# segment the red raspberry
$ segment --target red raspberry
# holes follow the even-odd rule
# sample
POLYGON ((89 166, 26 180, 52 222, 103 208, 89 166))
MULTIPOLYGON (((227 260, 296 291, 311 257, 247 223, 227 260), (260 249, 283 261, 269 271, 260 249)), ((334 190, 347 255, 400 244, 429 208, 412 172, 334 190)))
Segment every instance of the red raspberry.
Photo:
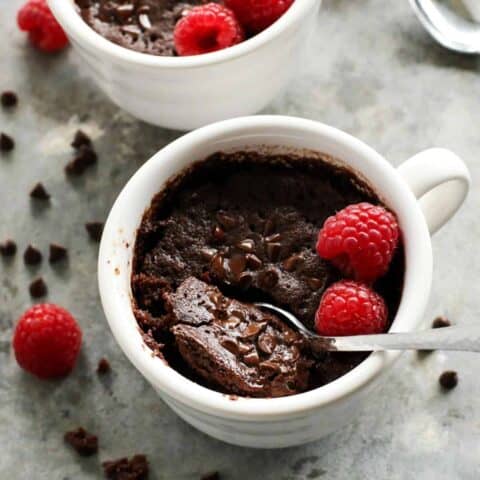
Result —
POLYGON ((316 248, 320 257, 331 261, 346 275, 360 281, 371 282, 375 280, 386 273, 391 262, 395 249, 398 244, 400 233, 397 221, 394 215, 382 207, 364 202, 348 206, 336 214, 326 220, 319 234, 316 248))
POLYGON ((70 313, 61 307, 51 304, 38 304, 26 311, 19 320, 14 333, 13 346, 18 364, 24 369, 37 376, 44 379, 65 376, 73 369, 81 346, 82 333, 76 321, 70 313))
POLYGON ((46 0, 29 0, 19 11, 17 17, 17 22, 20 29, 28 32, 31 43, 41 50, 48 52, 54 52, 63 49, 68 43, 68 39, 47 5, 46 0))
POLYGON ((331 285, 323 294, 315 319, 316 330, 320 335, 333 336, 338 336, 380 333, 386 331, 387 319, 387 308, 382 297, 365 285, 352 281, 343 280, 331 285))
POLYGON ((176 25, 174 32, 174 38, 175 48, 178 54, 182 56, 195 55, 207 53, 223 49, 239 43, 244 40, 244 33, 233 12, 229 9, 219 4, 209 3, 208 4, 192 8, 176 25))
POLYGON ((224 0, 225 5, 234 11, 241 25, 250 33, 255 34, 267 28, 283 15, 287 11, 295 0, 224 0))

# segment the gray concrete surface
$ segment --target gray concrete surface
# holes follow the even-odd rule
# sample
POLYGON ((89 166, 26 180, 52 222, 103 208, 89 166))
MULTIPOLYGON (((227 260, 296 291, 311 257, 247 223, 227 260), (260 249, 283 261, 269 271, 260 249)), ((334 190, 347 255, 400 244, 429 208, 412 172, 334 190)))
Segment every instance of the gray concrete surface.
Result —
MULTIPOLYGON (((258 451, 227 446, 196 432, 173 414, 123 356, 106 327, 95 284, 97 246, 87 240, 83 225, 85 221, 105 218, 113 200, 127 179, 150 155, 180 134, 142 124, 113 106, 82 73, 72 52, 48 58, 27 47, 13 20, 21 0, 2 0, 0 14, 0 89, 13 88, 20 94, 20 105, 13 113, 0 112, 0 129, 13 135, 18 143, 14 154, 0 157, 0 240, 10 235, 18 241, 21 252, 30 241, 46 252, 50 240, 70 247, 69 267, 53 270, 46 262, 36 270, 26 270, 19 253, 13 262, 0 263, 0 479, 81 480, 101 478, 100 461, 144 451, 152 463, 152 480, 195 480, 206 471, 219 470, 225 480, 387 479, 424 480, 478 479, 480 474, 480 384, 478 380, 478 356, 437 352, 421 361, 414 353, 402 356, 382 389, 353 424, 326 439, 307 446, 279 451, 258 451), (40 382, 23 373, 16 364, 9 344, 15 320, 31 303, 26 286, 30 278, 41 272, 50 287, 49 300, 65 305, 77 316, 86 336, 80 364, 73 374, 62 382, 40 382), (101 159, 97 167, 76 183, 67 182, 62 168, 71 155, 68 143, 78 126, 92 134, 101 159), (85 460, 63 446, 63 431, 80 424, 100 435, 100 456, 85 460), (40 179, 53 195, 50 208, 32 208, 27 191, 40 179), (439 393, 436 377, 446 368, 459 369, 460 386, 448 395, 439 393), (112 381, 100 382, 94 373, 97 360, 104 355, 113 363, 112 381)), ((480 59, 454 55, 432 43, 411 12, 407 1, 359 0, 325 0, 303 71, 283 95, 266 112, 298 115, 332 124, 362 138, 396 164, 418 151, 431 146, 449 146, 466 160, 473 175, 474 189, 461 213, 434 238, 435 265, 433 291, 425 322, 442 313, 459 323, 478 320, 480 289, 480 257, 475 252, 480 232, 479 204, 480 148, 480 59)))

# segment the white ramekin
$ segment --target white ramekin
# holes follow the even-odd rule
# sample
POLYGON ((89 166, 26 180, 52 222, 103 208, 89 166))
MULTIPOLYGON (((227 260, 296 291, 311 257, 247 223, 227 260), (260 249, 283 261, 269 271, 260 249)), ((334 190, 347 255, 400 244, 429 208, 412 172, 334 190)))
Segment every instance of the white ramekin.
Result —
POLYGON ((168 405, 185 420, 202 431, 226 442, 251 447, 284 447, 312 441, 336 429, 357 415, 365 397, 400 353, 375 353, 347 374, 331 383, 312 391, 289 397, 273 399, 233 399, 194 383, 172 369, 145 346, 132 310, 130 281, 132 254, 136 233, 143 214, 154 196, 168 180, 186 167, 216 151, 230 151, 266 146, 298 150, 307 149, 325 153, 340 160, 367 180, 389 207, 397 214, 405 242, 406 270, 402 300, 391 331, 410 331, 420 323, 428 300, 432 274, 432 256, 430 235, 448 220, 461 205, 469 189, 470 178, 467 168, 459 158, 447 150, 433 149, 420 153, 396 169, 377 153, 359 140, 337 129, 308 120, 279 116, 257 116, 229 120, 211 125, 185 135, 164 148, 143 165, 127 184, 114 204, 105 227, 99 254, 99 286, 104 310, 114 336, 129 359, 153 386, 168 405))
POLYGON ((183 130, 189 130, 215 121, 256 113, 266 106, 287 84, 297 70, 296 66, 305 46, 305 41, 315 22, 322 0, 296 0, 285 14, 270 27, 256 36, 231 48, 208 54, 191 57, 160 57, 133 51, 110 42, 90 28, 77 13, 73 0, 48 0, 49 6, 67 34, 86 67, 101 89, 119 106, 138 118, 156 125, 183 130))

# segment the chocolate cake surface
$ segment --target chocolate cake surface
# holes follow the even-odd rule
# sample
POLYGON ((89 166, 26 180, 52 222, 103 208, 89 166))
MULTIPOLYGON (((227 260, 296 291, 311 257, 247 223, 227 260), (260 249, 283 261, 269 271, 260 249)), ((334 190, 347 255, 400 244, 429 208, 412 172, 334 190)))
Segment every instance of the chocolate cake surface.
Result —
MULTIPOLYGON (((309 158, 248 152, 237 152, 232 154, 218 153, 195 165, 174 180, 155 197, 140 226, 136 241, 132 280, 135 314, 148 339, 148 344, 163 355, 172 367, 193 380, 222 392, 248 396, 267 397, 292 394, 320 386, 344 374, 365 358, 365 354, 326 353, 322 359, 313 358, 303 343, 294 342, 298 355, 295 366, 289 361, 282 332, 290 331, 279 318, 260 312, 266 320, 249 320, 248 311, 255 300, 271 302, 295 314, 307 326, 313 330, 315 313, 324 290, 342 276, 329 262, 320 258, 314 250, 317 235, 326 218, 350 204, 366 201, 380 205, 378 197, 352 173, 331 163, 331 159, 309 158), (268 353, 262 351, 257 343, 242 340, 237 327, 230 330, 223 324, 225 320, 199 303, 208 294, 211 285, 218 287, 227 306, 227 318, 231 310, 245 313, 241 329, 253 322, 265 324, 285 351, 268 353), (282 374, 267 373, 261 362, 270 360, 272 355, 282 374), (236 352, 236 348, 246 348, 255 347, 255 361, 236 352)), ((387 301, 390 322, 394 317, 400 300, 403 283, 403 250, 399 247, 388 274, 376 283, 375 288, 387 301)))
POLYGON ((107 39, 117 44, 132 50, 159 56, 176 56, 173 39, 173 31, 178 20, 192 7, 206 3, 208 1, 198 0, 179 1, 175 0, 74 0, 84 21, 98 33, 107 39))

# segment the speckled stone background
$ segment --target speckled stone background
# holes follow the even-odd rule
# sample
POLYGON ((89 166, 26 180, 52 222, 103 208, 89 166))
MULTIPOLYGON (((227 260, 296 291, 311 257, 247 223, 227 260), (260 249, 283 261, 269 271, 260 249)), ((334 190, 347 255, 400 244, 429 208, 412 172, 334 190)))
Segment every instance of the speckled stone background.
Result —
MULTIPOLYGON (((123 184, 146 159, 180 134, 144 124, 115 108, 83 74, 72 51, 54 57, 42 56, 27 46, 13 19, 21 0, 0 0, 0 90, 14 88, 20 95, 20 105, 11 114, 0 110, 0 129, 16 137, 17 150, 0 158, 0 241, 9 236, 17 240, 21 251, 12 262, 0 262, 0 479, 81 480, 102 478, 100 461, 140 452, 149 455, 153 480, 196 480, 207 471, 218 470, 225 480, 385 479, 424 480, 478 479, 480 475, 480 383, 478 379, 478 357, 472 354, 435 353, 421 360, 416 354, 404 354, 378 395, 353 424, 323 440, 306 446, 280 451, 256 451, 226 445, 200 434, 174 415, 128 362, 114 342, 103 317, 96 286, 96 245, 89 241, 83 228, 84 221, 104 219, 123 184), (85 333, 81 361, 73 374, 62 382, 40 382, 23 373, 16 365, 9 343, 16 318, 31 304, 27 288, 29 279, 40 273, 47 280, 50 290, 49 300, 65 305, 76 315, 85 333), (69 141, 79 126, 93 136, 100 158, 98 166, 75 183, 67 181, 62 168, 71 156, 69 141), (67 268, 53 269, 46 261, 39 269, 27 270, 20 255, 30 241, 46 253, 50 241, 66 244, 71 252, 67 268), (100 435, 100 456, 84 460, 63 445, 63 432, 80 424, 100 435), (50 207, 34 208, 27 194, 34 183, 42 180, 53 196, 50 207), (449 394, 439 393, 437 377, 447 367, 459 370, 460 386, 449 394), (100 381, 94 372, 98 359, 106 355, 114 369, 110 381, 100 381)), ((459 323, 478 321, 480 295, 478 241, 480 234, 478 207, 480 199, 480 58, 457 56, 432 43, 411 12, 407 0, 326 0, 302 72, 267 112, 297 115, 329 123, 360 137, 396 164, 422 149, 433 146, 449 147, 463 157, 471 169, 475 188, 458 216, 434 238, 435 265, 433 291, 425 322, 442 313, 459 323)))

